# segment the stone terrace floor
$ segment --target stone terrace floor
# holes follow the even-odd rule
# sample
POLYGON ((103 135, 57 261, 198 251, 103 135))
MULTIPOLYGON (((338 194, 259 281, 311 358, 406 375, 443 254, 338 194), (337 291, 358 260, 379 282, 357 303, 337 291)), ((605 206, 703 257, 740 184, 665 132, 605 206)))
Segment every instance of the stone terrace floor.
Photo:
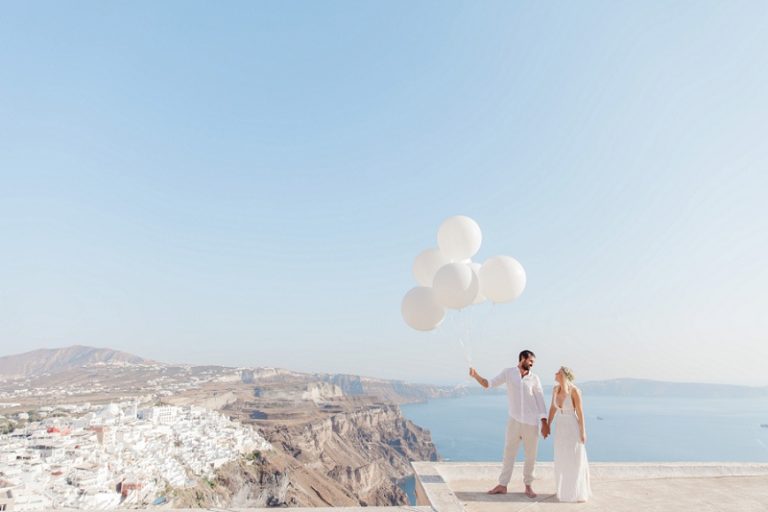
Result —
POLYGON ((546 511, 613 512, 636 511, 650 512, 663 511, 729 512, 768 511, 768 464, 732 463, 590 463, 590 471, 593 496, 589 503, 575 504, 559 503, 554 495, 555 490, 552 463, 538 463, 533 487, 539 496, 531 500, 523 494, 522 475, 522 464, 517 464, 507 495, 488 495, 486 491, 494 486, 501 468, 500 464, 480 463, 413 462, 416 473, 418 505, 433 507, 438 512, 541 512, 546 511))

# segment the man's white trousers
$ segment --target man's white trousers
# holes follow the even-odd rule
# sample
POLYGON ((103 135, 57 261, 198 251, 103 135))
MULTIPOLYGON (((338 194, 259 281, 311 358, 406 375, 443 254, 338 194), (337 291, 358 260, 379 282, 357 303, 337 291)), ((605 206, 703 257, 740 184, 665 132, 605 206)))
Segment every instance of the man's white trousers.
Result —
POLYGON ((538 425, 530 425, 522 423, 510 418, 507 425, 504 454, 503 465, 502 471, 498 481, 500 485, 507 486, 511 479, 515 461, 519 448, 521 441, 524 449, 525 458, 523 478, 525 485, 531 485, 533 481, 533 474, 537 451, 538 441, 538 425))

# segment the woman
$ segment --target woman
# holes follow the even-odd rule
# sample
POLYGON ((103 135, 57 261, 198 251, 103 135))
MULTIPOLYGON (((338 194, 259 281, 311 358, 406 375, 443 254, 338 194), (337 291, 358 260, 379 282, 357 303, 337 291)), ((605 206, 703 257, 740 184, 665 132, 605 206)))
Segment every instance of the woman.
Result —
POLYGON ((557 423, 555 428, 554 451, 554 468, 557 493, 557 498, 562 502, 586 502, 591 494, 588 463, 585 446, 587 438, 580 390, 573 384, 574 376, 571 370, 566 367, 561 367, 555 376, 557 382, 554 388, 551 407, 549 413, 548 423, 551 427, 556 417, 557 423))

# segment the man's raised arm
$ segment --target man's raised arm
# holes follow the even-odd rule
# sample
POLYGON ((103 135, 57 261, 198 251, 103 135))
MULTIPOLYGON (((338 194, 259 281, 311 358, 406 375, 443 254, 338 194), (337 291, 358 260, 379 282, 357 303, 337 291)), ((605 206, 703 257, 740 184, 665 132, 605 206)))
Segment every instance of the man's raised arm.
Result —
POLYGON ((489 384, 488 380, 479 375, 475 369, 474 368, 470 368, 469 375, 475 379, 483 388, 488 388, 489 384))

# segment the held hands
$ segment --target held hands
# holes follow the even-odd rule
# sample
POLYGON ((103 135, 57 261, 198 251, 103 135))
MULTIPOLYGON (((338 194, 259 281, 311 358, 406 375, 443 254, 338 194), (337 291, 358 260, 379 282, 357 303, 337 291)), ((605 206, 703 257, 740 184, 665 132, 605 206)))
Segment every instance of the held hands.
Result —
POLYGON ((545 421, 543 421, 541 427, 541 434, 544 439, 545 439, 549 436, 550 432, 550 428, 549 424, 545 421))

